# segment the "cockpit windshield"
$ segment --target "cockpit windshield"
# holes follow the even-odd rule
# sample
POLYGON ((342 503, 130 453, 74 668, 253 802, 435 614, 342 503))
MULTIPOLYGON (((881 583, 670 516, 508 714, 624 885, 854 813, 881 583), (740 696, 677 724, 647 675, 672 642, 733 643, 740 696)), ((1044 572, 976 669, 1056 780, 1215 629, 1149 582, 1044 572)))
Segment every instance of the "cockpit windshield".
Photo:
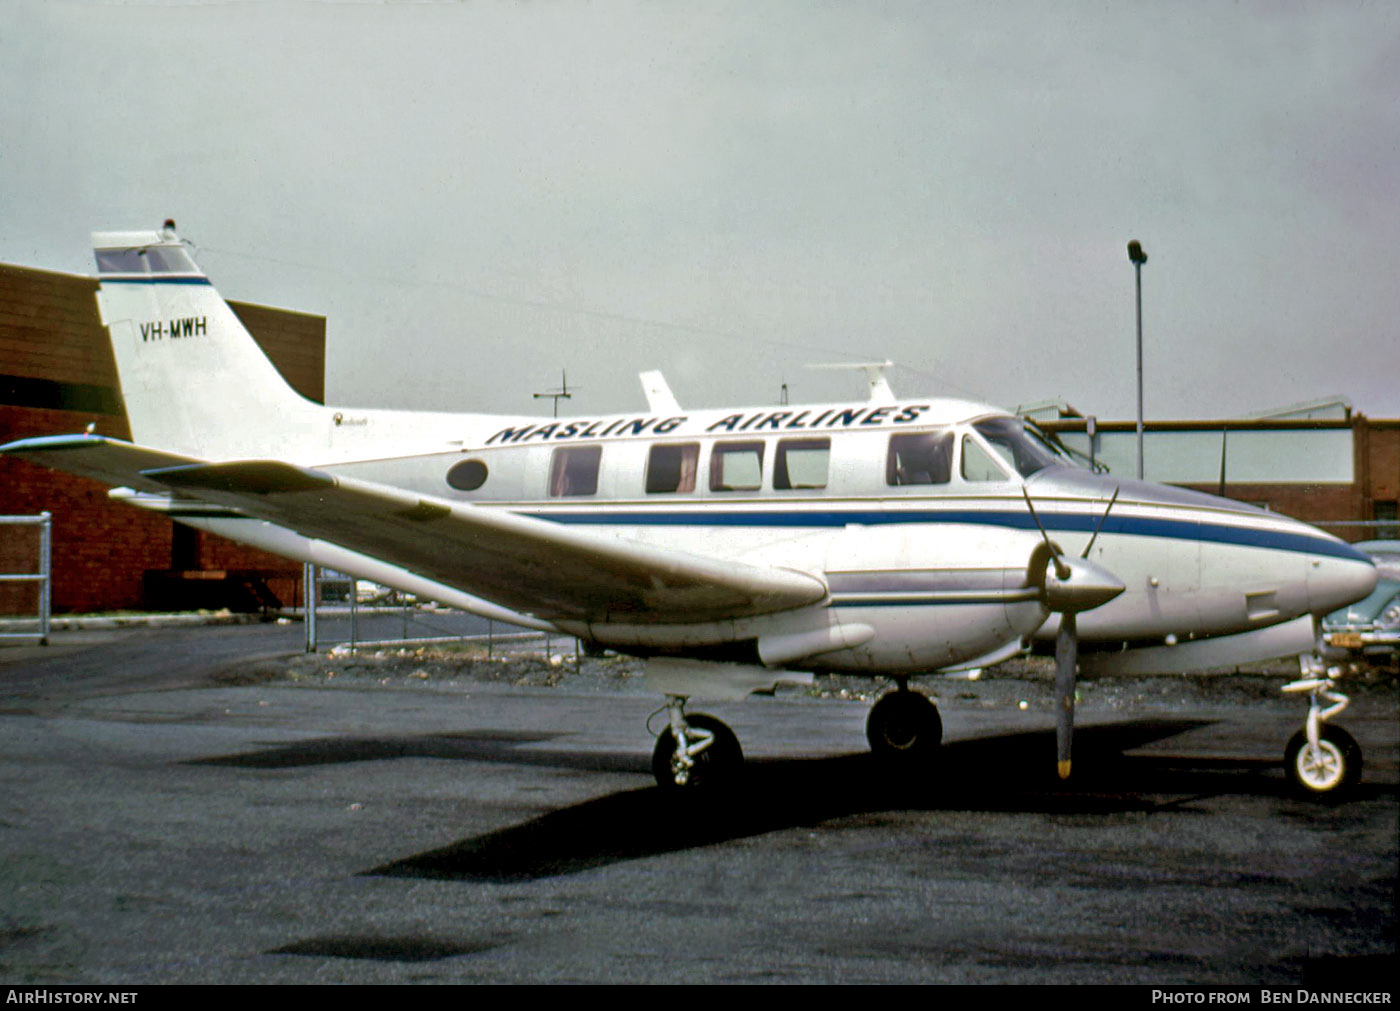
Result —
POLYGON ((1028 477, 1047 467, 1071 465, 1071 461, 1059 451, 1032 425, 1019 418, 1005 417, 995 417, 976 422, 973 426, 1001 457, 1023 477, 1028 477))

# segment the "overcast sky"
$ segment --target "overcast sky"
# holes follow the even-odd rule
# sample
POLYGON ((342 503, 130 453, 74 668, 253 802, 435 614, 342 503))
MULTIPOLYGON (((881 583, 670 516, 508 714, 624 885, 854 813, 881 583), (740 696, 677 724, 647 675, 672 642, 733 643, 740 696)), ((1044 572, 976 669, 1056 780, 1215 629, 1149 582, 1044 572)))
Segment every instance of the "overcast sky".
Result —
POLYGON ((11 3, 0 8, 0 261, 90 273, 89 231, 157 226, 173 216, 223 295, 327 315, 329 402, 529 413, 566 368, 576 414, 632 410, 644 405, 636 372, 659 367, 687 407, 776 402, 784 382, 795 400, 860 398, 857 377, 805 369, 806 363, 892 358, 897 394, 965 396, 1009 407, 1057 397, 1106 419, 1134 416, 1134 283, 1125 243, 1142 241, 1148 418, 1223 417, 1340 393, 1372 417, 1400 417, 1400 3, 1020 3, 1000 2, 482 2, 459 3, 11 3))

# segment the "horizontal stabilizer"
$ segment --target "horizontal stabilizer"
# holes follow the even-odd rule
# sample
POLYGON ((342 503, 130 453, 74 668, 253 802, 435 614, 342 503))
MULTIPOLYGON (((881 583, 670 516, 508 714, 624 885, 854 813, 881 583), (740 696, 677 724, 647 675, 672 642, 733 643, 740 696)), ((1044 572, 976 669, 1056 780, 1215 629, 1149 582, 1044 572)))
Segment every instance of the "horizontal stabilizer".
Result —
POLYGON ((824 581, 812 575, 791 570, 750 565, 617 539, 540 519, 422 495, 274 461, 246 461, 148 470, 146 477, 171 488, 383 560, 465 592, 544 619, 601 622, 685 623, 734 618, 785 610, 822 601, 827 593, 824 581))

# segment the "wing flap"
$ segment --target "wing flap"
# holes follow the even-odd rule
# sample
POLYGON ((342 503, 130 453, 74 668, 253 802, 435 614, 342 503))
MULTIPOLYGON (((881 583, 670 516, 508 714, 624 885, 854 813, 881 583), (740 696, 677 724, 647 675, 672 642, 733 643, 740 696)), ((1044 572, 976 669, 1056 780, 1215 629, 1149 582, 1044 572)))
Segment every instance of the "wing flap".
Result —
POLYGON ((730 619, 792 608, 821 601, 827 593, 824 581, 807 573, 740 563, 598 535, 586 530, 471 504, 453 502, 275 461, 244 461, 146 470, 145 477, 167 487, 228 506, 297 531, 368 554, 501 605, 551 620, 645 623, 684 623, 730 619))

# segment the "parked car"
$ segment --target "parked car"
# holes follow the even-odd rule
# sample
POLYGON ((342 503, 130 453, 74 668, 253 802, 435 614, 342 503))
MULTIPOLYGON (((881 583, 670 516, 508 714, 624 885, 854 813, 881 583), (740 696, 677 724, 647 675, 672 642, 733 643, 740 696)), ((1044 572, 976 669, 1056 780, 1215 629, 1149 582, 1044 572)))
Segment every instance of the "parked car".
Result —
POLYGON ((373 606, 414 602, 414 598, 409 595, 398 594, 390 589, 369 581, 359 579, 328 569, 322 569, 318 581, 320 592, 320 602, 325 603, 349 603, 352 587, 354 592, 354 602, 361 606, 373 606))
POLYGON ((1370 555, 1377 567, 1380 578, 1375 590, 1366 598, 1330 614, 1323 620, 1323 634, 1328 647, 1343 649, 1377 663, 1400 663, 1400 540, 1374 540, 1356 543, 1354 547, 1370 555))

